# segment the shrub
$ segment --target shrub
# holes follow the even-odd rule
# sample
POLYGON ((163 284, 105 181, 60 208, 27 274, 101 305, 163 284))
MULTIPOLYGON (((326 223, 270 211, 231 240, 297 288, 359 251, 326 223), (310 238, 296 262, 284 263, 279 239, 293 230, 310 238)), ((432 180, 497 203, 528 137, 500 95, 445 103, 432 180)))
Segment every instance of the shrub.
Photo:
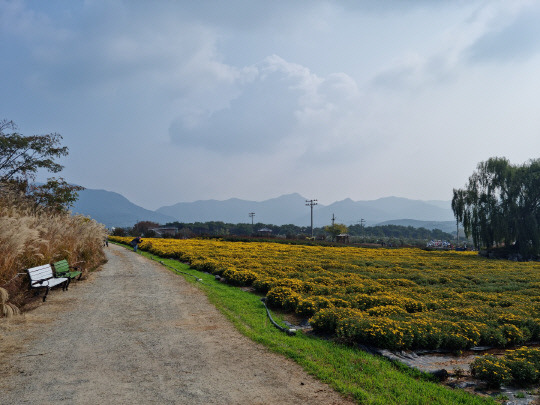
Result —
POLYGON ((536 365, 524 359, 505 359, 504 363, 510 371, 512 377, 512 381, 517 385, 524 386, 531 385, 538 381, 539 371, 536 365))
POLYGON ((245 270, 240 271, 233 268, 229 268, 222 273, 223 277, 225 277, 229 283, 239 286, 248 286, 252 284, 256 280, 257 276, 253 271, 245 270))
POLYGON ((518 345, 526 342, 531 335, 529 331, 524 328, 520 328, 512 324, 504 324, 502 327, 502 333, 506 340, 506 345, 511 346, 518 345))
POLYGON ((421 348, 438 349, 441 345, 444 334, 440 326, 436 323, 423 320, 416 320, 409 323, 409 332, 413 338, 409 348, 421 348))
POLYGON ((510 382, 512 378, 510 370, 496 358, 490 355, 486 355, 481 357, 476 358, 470 366, 471 375, 486 382, 488 386, 498 388, 502 384, 510 382))
POLYGON ((266 294, 275 284, 277 279, 273 277, 264 277, 260 278, 257 278, 253 283, 253 287, 254 287, 256 291, 266 294))
POLYGON ((442 337, 441 342, 441 346, 446 348, 450 350, 459 351, 467 349, 474 346, 474 342, 464 334, 457 332, 451 332, 445 333, 442 337))
POLYGON ((382 306, 372 307, 367 311, 370 316, 386 316, 400 314, 407 314, 408 312, 404 309, 398 306, 394 305, 384 305, 382 306))
POLYGON ((408 345, 408 341, 411 340, 411 336, 402 323, 386 318, 375 318, 349 317, 338 321, 336 331, 338 336, 351 339, 359 343, 396 350, 402 349, 408 345))
POLYGON ((275 286, 287 287, 296 292, 298 292, 302 291, 304 286, 304 282, 301 280, 294 278, 280 278, 282 279, 277 279, 275 283, 275 286))
POLYGON ((498 328, 485 328, 482 332, 480 342, 482 345, 498 347, 504 347, 506 344, 506 339, 503 334, 502 330, 498 328))
POLYGON ((334 333, 339 322, 345 319, 355 318, 363 316, 361 311, 351 308, 342 308, 330 307, 322 309, 313 316, 309 321, 315 331, 327 333, 334 333))
POLYGON ((268 292, 267 297, 267 302, 269 306, 277 308, 281 308, 287 311, 295 310, 297 306, 300 299, 300 295, 292 290, 291 288, 278 286, 273 288, 268 292))
POLYGON ((475 359, 471 366, 471 372, 473 376, 484 381, 491 386, 497 387, 505 383, 510 383, 521 386, 528 386, 536 384, 540 381, 540 348, 530 348, 524 347, 516 350, 509 350, 502 358, 495 358, 494 356, 486 355, 475 359))
POLYGON ((304 299, 300 299, 297 306, 296 311, 299 315, 311 317, 322 308, 327 308, 333 305, 330 299, 320 296, 315 297, 309 297, 304 299))
POLYGON ((540 348, 533 348, 523 347, 516 350, 510 350, 506 352, 504 359, 508 367, 510 368, 513 380, 518 385, 530 385, 536 383, 540 380, 540 348))

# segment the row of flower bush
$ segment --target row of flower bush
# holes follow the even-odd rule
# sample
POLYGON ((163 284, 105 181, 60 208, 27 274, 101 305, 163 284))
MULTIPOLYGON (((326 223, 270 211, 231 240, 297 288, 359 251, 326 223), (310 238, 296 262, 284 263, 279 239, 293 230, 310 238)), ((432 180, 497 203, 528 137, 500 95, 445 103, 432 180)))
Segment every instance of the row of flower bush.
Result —
MULTIPOLYGON (((145 239, 139 248, 155 254, 188 262, 196 269, 223 276, 232 284, 240 286, 252 286, 258 291, 267 295, 267 304, 309 318, 315 330, 335 335, 343 339, 390 349, 437 348, 461 350, 478 345, 504 347, 516 345, 540 338, 540 319, 537 314, 540 309, 540 264, 532 262, 524 263, 488 260, 470 252, 429 252, 417 249, 369 249, 353 247, 327 247, 248 242, 228 242, 216 240, 203 240, 145 239)), ((131 239, 116 237, 117 241, 127 243, 131 239)))
POLYGON ((472 375, 487 382, 489 386, 498 387, 503 384, 511 384, 517 386, 528 386, 540 383, 540 348, 536 347, 532 348, 528 347, 523 347, 515 350, 509 350, 502 356, 498 357, 491 355, 486 355, 476 358, 470 367, 472 375))

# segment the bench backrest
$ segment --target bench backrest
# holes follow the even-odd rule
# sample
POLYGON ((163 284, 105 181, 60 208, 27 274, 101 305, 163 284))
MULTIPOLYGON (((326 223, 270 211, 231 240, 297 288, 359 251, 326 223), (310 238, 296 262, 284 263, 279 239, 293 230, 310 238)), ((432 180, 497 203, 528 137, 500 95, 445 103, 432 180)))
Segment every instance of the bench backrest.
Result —
POLYGON ((27 269, 27 272, 30 279, 31 284, 32 283, 36 281, 49 279, 54 277, 53 274, 52 268, 50 264, 45 264, 47 265, 43 265, 27 269))
POLYGON ((66 259, 53 263, 56 273, 61 273, 59 274, 65 273, 70 271, 69 265, 66 259))

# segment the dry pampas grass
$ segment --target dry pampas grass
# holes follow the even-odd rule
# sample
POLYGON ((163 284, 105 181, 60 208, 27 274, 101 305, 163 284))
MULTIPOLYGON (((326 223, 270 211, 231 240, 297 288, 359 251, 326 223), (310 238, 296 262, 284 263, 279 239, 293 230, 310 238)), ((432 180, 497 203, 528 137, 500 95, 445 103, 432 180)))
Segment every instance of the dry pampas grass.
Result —
POLYGON ((10 298, 9 297, 7 290, 0 288, 0 317, 4 317, 9 318, 20 314, 20 312, 19 308, 14 305, 6 301, 10 298))
POLYGON ((0 288, 0 304, 4 304, 9 299, 9 295, 7 291, 3 288, 0 288))
POLYGON ((9 318, 20 314, 20 311, 18 307, 17 307, 13 304, 8 302, 4 304, 0 304, 0 317, 4 317, 9 318))
POLYGON ((90 218, 65 212, 52 211, 36 205, 21 195, 0 186, 0 286, 6 287, 13 294, 13 288, 21 289, 23 286, 18 275, 28 268, 65 259, 71 264, 82 261, 84 269, 92 269, 104 262, 103 242, 107 235, 105 227, 90 218))

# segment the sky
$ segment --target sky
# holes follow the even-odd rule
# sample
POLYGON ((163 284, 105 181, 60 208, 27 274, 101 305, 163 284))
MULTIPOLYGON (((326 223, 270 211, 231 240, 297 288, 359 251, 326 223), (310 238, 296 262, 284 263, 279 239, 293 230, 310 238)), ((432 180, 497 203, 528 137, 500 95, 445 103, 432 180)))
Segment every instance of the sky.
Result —
POLYGON ((0 119, 14 120, 23 135, 60 133, 69 149, 61 176, 84 187, 119 192, 134 203, 150 209, 195 200, 239 198, 258 202, 294 192, 325 205, 348 198, 358 201, 393 196, 424 200, 451 200, 453 188, 463 188, 479 163, 497 155, 519 165, 540 156, 540 1, 430 0, 274 0, 153 1, 131 0, 0 0, 0 119))

